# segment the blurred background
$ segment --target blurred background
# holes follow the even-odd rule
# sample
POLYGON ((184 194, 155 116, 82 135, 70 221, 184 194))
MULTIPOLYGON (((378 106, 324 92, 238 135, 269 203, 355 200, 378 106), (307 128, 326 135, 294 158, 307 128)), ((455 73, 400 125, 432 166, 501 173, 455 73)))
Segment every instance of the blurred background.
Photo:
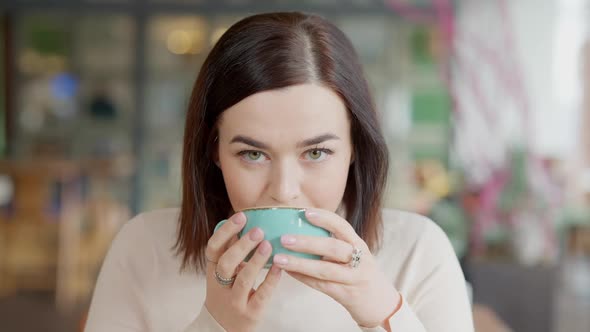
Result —
POLYGON ((249 14, 268 11, 295 10, 318 13, 335 22, 355 44, 376 98, 392 159, 385 206, 418 212, 434 219, 448 234, 471 287, 477 331, 590 331, 590 25, 590 0, 96 0, 3 0, 0 4, 0 331, 81 331, 102 259, 120 226, 138 212, 179 205, 181 149, 184 117, 191 86, 210 48, 230 25, 249 14))

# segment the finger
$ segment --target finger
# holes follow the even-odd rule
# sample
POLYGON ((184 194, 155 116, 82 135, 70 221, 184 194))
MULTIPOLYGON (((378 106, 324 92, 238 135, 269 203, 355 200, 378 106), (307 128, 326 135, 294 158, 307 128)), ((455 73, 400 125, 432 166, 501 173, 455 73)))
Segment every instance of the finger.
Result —
POLYGON ((230 217, 228 221, 224 224, 212 235, 207 244, 206 251, 205 250, 206 257, 213 261, 218 262, 220 257, 227 248, 232 238, 234 238, 242 229, 246 223, 246 216, 241 212, 230 217))
POLYGON ((264 233, 259 227, 255 227, 242 237, 232 246, 227 249, 221 256, 218 261, 217 267, 217 271, 222 277, 229 278, 235 275, 238 266, 248 255, 264 238, 264 233))
POLYGON ((346 263, 350 261, 352 257, 352 246, 346 242, 336 238, 325 238, 313 236, 291 235, 283 235, 281 238, 281 244, 286 248, 293 251, 321 256, 326 260, 335 262, 346 263))
POLYGON ((356 273, 349 266, 326 261, 306 259, 288 255, 278 254, 274 256, 273 263, 286 271, 299 273, 311 277, 322 280, 345 284, 351 284, 354 280, 356 273))
POLYGON ((317 209, 306 209, 305 215, 309 222, 317 226, 325 229, 332 233, 337 238, 350 243, 356 243, 363 242, 348 221, 336 214, 325 210, 317 209))
POLYGON ((239 298, 241 298, 247 301, 249 292, 253 287, 258 275, 260 271, 265 265, 270 257, 272 251, 272 247, 269 241, 262 241, 248 262, 237 276, 232 289, 235 295, 239 298))
POLYGON ((274 290, 278 284, 281 276, 282 270, 277 266, 273 265, 269 271, 264 281, 258 288, 248 303, 252 309, 258 312, 262 311, 270 300, 272 296, 274 290))
POLYGON ((246 265, 246 262, 241 262, 236 268, 234 274, 235 275, 239 274, 246 265))
MULTIPOLYGON (((212 285, 218 285, 217 281, 215 279, 214 274, 217 268, 217 264, 207 264, 207 279, 208 279, 207 283, 207 287, 209 287, 212 285)), ((246 264, 245 262, 241 262, 236 269, 235 275, 236 274, 237 274, 244 268, 246 264)), ((232 289, 230 288, 222 287, 225 289, 230 290, 232 289)))
MULTIPOLYGON (((227 245, 225 246, 226 250, 239 240, 238 236, 236 235, 234 235, 229 241, 227 245)), ((212 264, 216 266, 218 263, 218 261, 211 258, 207 255, 205 255, 205 256, 207 263, 208 264, 212 264)))
POLYGON ((239 240, 239 237, 236 235, 232 237, 229 242, 227 248, 231 247, 234 244, 239 240))

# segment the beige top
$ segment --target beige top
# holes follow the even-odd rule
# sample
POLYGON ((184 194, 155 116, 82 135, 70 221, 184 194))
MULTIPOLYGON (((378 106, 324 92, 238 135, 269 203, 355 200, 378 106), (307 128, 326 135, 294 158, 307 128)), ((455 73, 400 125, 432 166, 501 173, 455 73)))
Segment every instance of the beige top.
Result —
MULTIPOLYGON (((125 224, 113 242, 103 264, 94 293, 85 331, 90 332, 158 331, 215 332, 225 331, 208 312, 204 306, 206 291, 205 277, 194 272, 179 272, 181 261, 172 248, 176 240, 179 209, 168 209, 141 214, 125 224)), ((463 275, 448 238, 435 223, 418 215, 392 210, 383 210, 384 226, 383 247, 375 256, 381 268, 404 298, 402 307, 390 320, 391 330, 402 332, 426 331, 449 332, 473 332, 472 315, 463 275)), ((285 273, 282 277, 267 308, 265 318, 257 331, 263 332, 290 331, 384 331, 380 328, 367 329, 359 327, 344 308, 328 296, 297 281, 285 273)), ((260 274, 259 283, 263 280, 265 272, 260 274)))

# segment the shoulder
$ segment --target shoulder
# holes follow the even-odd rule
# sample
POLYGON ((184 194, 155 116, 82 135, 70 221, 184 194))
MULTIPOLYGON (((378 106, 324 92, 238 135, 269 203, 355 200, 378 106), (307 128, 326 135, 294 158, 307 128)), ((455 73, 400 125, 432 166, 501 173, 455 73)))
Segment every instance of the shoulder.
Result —
POLYGON ((441 228, 433 221, 426 217, 412 213, 392 210, 383 210, 383 229, 382 246, 378 256, 380 265, 384 273, 393 280, 395 288, 402 294, 416 316, 420 319, 426 330, 465 331, 473 331, 470 308, 463 274, 455 253, 448 238, 441 228))
POLYGON ((434 221, 426 217, 415 213, 391 209, 383 209, 382 212, 384 238, 389 237, 402 237, 411 242, 417 241, 421 239, 425 239, 443 241, 448 238, 442 230, 434 221))
POLYGON ((179 209, 165 209, 146 212, 139 214, 124 224, 119 231, 112 243, 108 255, 113 260, 129 265, 130 268, 137 267, 137 268, 152 264, 154 259, 162 255, 170 257, 173 252, 173 248, 176 241, 178 222, 179 209))
POLYGON ((434 259, 448 257, 455 258, 454 252, 447 236, 441 228, 433 220, 421 215, 404 211, 389 209, 383 209, 382 214, 383 223, 382 246, 381 250, 387 252, 402 252, 408 255, 419 255, 423 253, 434 259))
POLYGON ((140 242, 149 242, 153 244, 153 239, 160 243, 168 237, 174 236, 177 231, 178 224, 179 210, 178 208, 171 208, 169 209, 163 209, 146 212, 139 214, 124 224, 116 238, 123 238, 137 243, 140 242))

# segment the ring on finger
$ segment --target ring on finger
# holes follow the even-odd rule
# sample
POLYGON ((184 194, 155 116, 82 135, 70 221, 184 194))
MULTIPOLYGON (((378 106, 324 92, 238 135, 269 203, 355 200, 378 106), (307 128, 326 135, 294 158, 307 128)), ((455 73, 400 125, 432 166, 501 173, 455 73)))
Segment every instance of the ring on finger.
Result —
POLYGON ((215 269, 214 276, 216 280, 220 285, 225 287, 233 285, 234 281, 235 283, 236 276, 233 276, 229 278, 222 277, 215 269))
POLYGON ((351 255, 351 259, 349 263, 350 267, 354 269, 355 268, 357 268, 360 264, 362 254, 362 250, 358 248, 353 246, 352 252, 351 255))

